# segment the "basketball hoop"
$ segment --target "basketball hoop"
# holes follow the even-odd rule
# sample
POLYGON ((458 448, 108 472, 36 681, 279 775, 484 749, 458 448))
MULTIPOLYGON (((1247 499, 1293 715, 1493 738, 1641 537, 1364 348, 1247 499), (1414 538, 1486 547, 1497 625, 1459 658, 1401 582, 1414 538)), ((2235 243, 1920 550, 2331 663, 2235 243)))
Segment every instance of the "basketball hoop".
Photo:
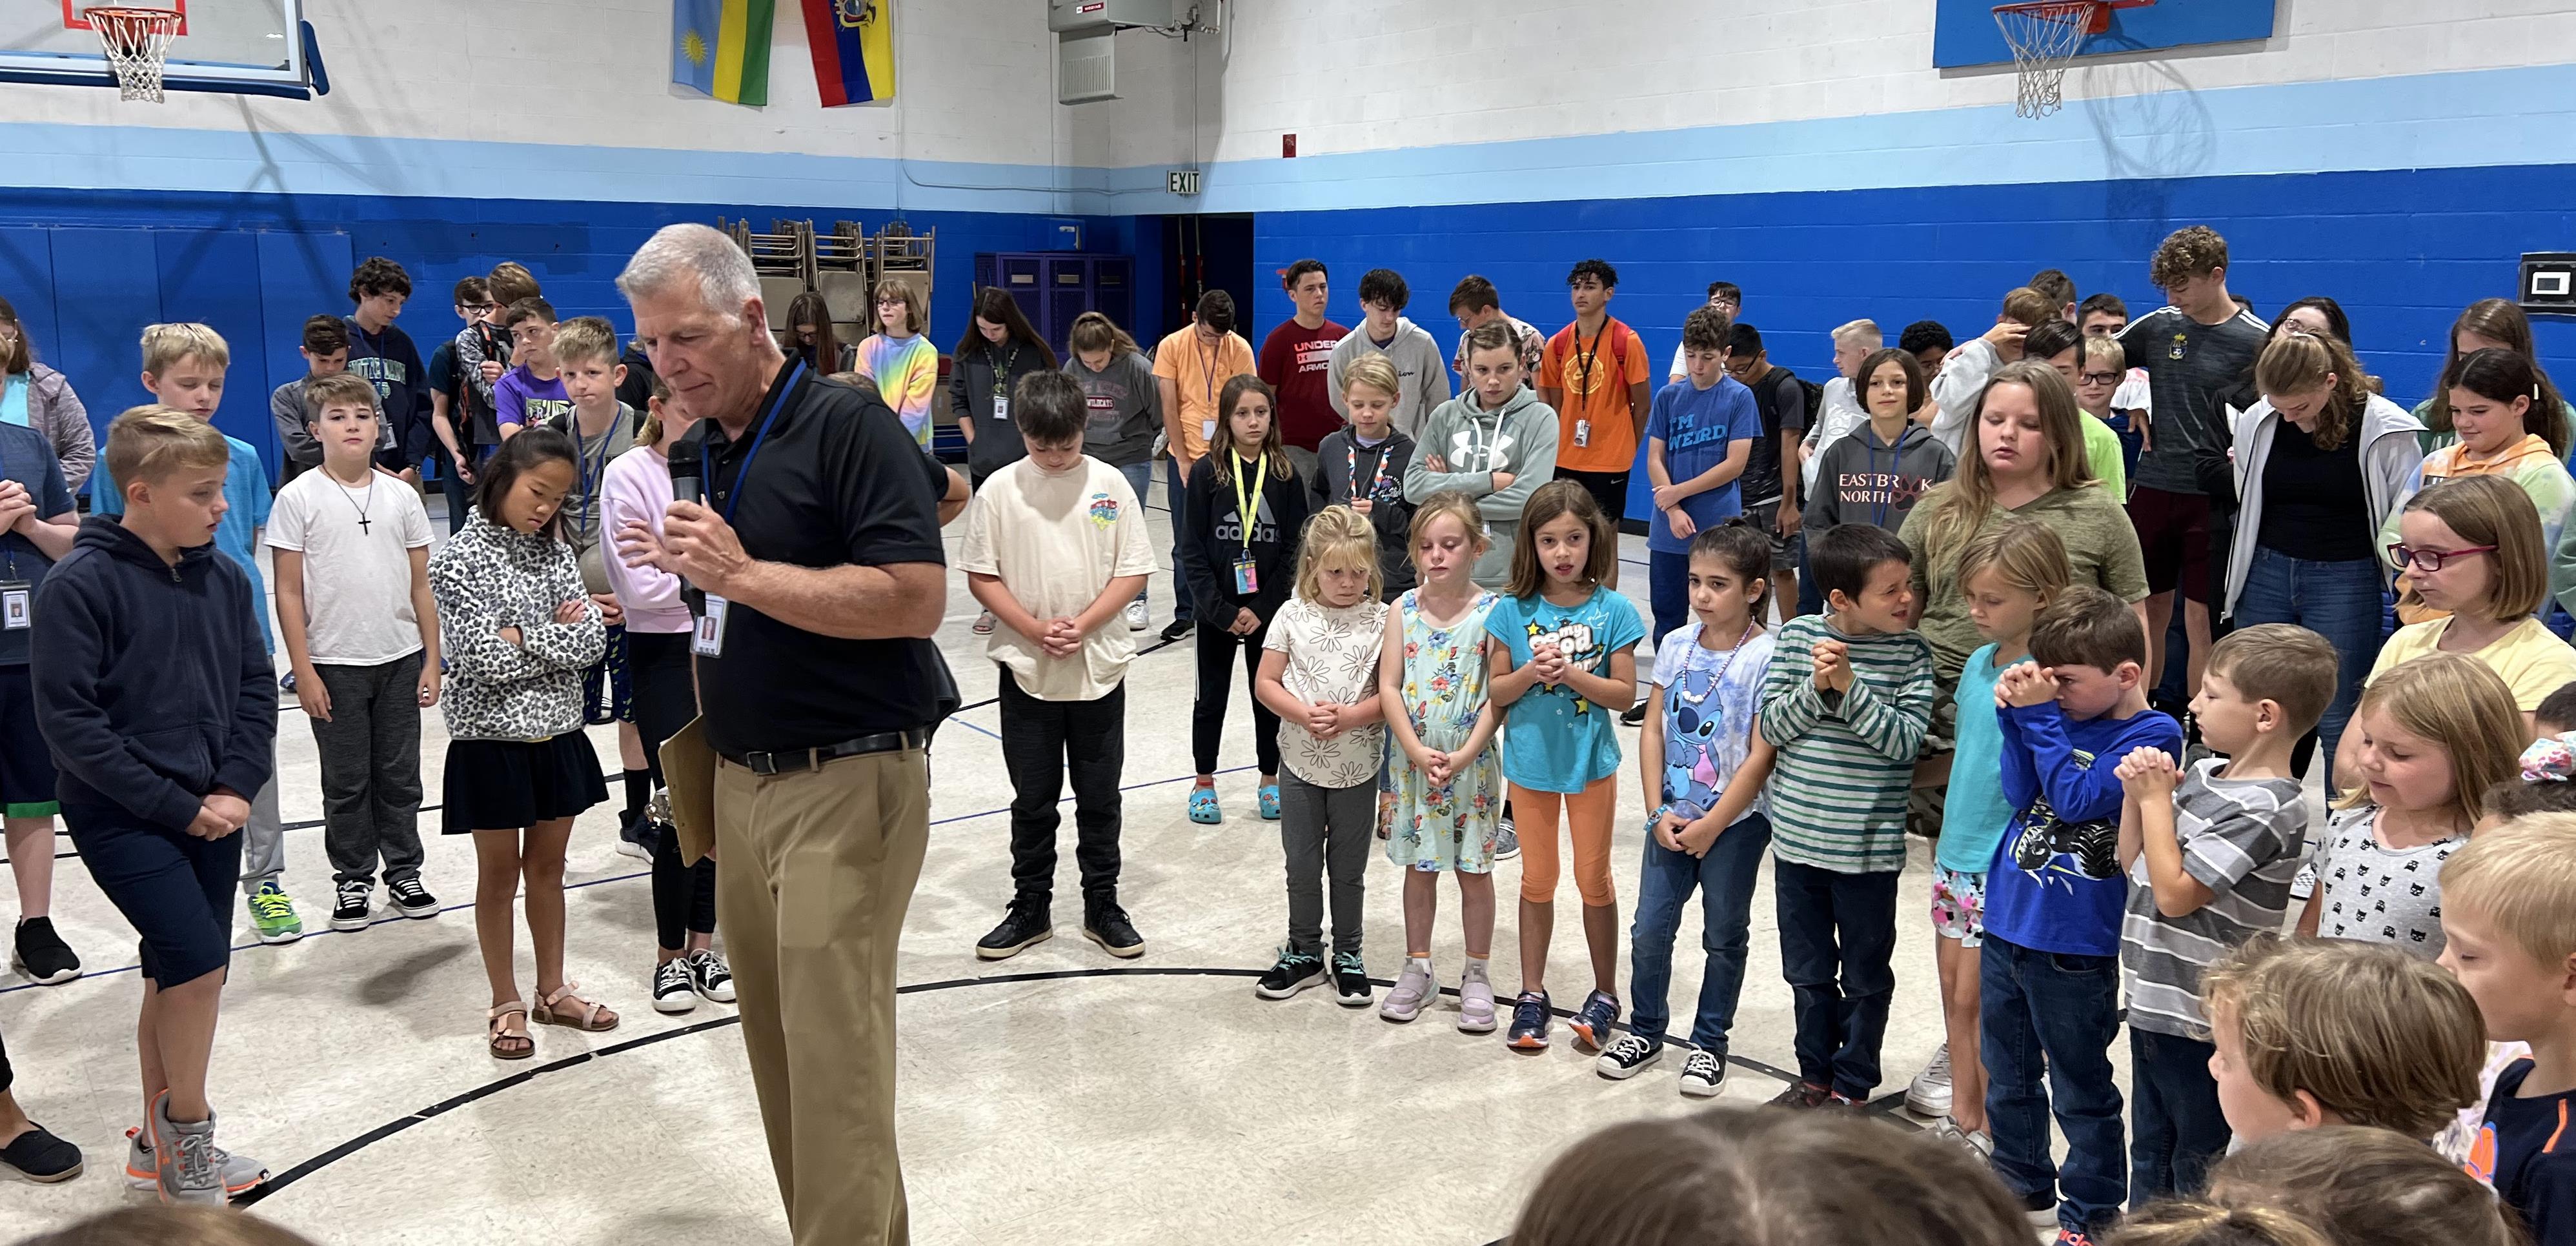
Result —
POLYGON ((2018 80, 2016 115, 2026 118, 2043 117, 2060 109, 2062 79, 2074 55, 2089 37, 2107 30, 2112 3, 2108 0, 2029 0, 1995 6, 1992 13, 2013 54, 2018 80))
POLYGON ((105 55, 115 74, 124 100, 164 101, 163 76, 169 46, 181 27, 182 13, 175 9, 112 6, 85 8, 81 13, 98 35, 105 55))

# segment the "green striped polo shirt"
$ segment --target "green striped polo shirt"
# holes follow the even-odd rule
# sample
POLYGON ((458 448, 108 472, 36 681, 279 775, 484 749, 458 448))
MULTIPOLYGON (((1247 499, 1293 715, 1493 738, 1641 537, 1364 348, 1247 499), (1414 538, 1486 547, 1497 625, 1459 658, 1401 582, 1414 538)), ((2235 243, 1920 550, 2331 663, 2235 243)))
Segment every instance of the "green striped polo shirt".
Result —
POLYGON ((1825 616, 1801 616, 1780 629, 1762 693, 1761 726, 1778 755, 1769 785, 1774 852, 1779 859, 1841 874, 1901 871, 1905 861, 1904 827, 1914 765, 1928 727, 1935 693, 1932 650, 1917 633, 1850 635, 1830 626, 1825 616), (1839 696, 1819 690, 1814 683, 1813 645, 1826 638, 1846 642, 1854 675, 1853 689, 1839 696))

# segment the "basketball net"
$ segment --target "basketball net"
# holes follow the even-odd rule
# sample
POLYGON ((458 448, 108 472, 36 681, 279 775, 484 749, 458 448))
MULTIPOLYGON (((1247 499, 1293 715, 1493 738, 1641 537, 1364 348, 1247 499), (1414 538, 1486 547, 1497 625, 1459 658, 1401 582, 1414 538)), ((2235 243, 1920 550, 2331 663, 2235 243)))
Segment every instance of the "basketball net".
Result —
POLYGON ((167 54, 182 17, 177 10, 131 7, 94 7, 83 10, 83 15, 98 35, 106 58, 118 79, 122 100, 164 101, 163 79, 167 54))
POLYGON ((2102 0, 2041 0, 2035 3, 2000 4, 1992 13, 2013 53, 2018 80, 2016 106, 2017 116, 2036 119, 2053 113, 2062 107, 2061 82, 2074 55, 2088 37, 2102 27, 2110 6, 2102 0))

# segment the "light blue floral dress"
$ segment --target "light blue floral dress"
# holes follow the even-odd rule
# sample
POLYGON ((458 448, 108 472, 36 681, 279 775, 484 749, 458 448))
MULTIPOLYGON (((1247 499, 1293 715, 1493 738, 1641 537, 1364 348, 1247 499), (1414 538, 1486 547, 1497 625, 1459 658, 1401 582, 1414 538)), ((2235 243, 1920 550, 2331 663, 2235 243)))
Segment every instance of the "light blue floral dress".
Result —
MULTIPOLYGON (((1491 743, 1447 787, 1434 787, 1425 774, 1411 766, 1391 741, 1382 804, 1389 827, 1387 855, 1399 867, 1429 871, 1491 872, 1502 800, 1499 752, 1491 743)), ((1500 599, 1493 592, 1481 592, 1452 627, 1436 627, 1420 613, 1417 590, 1404 593, 1396 604, 1402 621, 1402 697, 1411 727, 1428 750, 1451 751, 1467 742, 1487 701, 1486 616, 1500 599)))

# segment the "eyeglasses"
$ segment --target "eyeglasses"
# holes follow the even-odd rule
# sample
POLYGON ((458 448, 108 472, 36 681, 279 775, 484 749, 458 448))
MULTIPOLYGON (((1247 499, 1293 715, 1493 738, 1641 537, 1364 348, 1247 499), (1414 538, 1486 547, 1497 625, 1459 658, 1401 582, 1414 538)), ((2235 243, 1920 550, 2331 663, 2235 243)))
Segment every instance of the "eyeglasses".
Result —
POLYGON ((2427 572, 2438 572, 2450 560, 2477 554, 2492 553, 2498 548, 2495 544, 2447 550, 2415 548, 2398 543, 2385 547, 2393 565, 2401 569, 2410 567, 2427 572))
POLYGON ((2105 385, 2117 383, 2121 378, 2121 374, 2116 372, 2087 372, 2079 374, 2079 383, 2086 385, 2105 385))
POLYGON ((462 303, 457 305, 458 311, 479 314, 487 314, 496 308, 497 304, 490 302, 481 302, 479 303, 462 303))
POLYGON ((876 306, 881 309, 891 307, 908 307, 908 301, 899 297, 883 298, 876 301, 876 306))

